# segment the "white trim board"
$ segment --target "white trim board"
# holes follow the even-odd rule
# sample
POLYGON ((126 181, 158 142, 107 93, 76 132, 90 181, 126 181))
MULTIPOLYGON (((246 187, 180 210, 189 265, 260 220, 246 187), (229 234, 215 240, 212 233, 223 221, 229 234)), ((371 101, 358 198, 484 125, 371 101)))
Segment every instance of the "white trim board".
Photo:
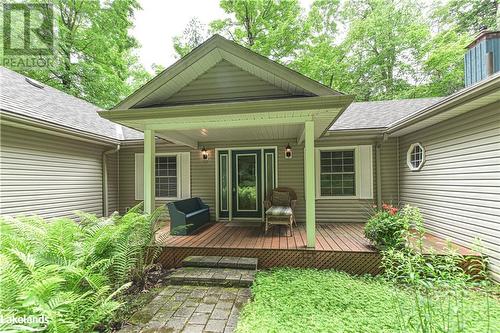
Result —
MULTIPOLYGON (((178 200, 191 197, 191 187, 190 180, 191 176, 190 157, 190 152, 169 152, 167 153, 156 153, 154 157, 161 156, 176 156, 176 161, 177 165, 176 169, 177 175, 177 197, 155 197, 155 200, 160 201, 169 201, 178 200)), ((134 176, 135 191, 134 192, 134 200, 139 201, 144 200, 144 167, 143 163, 144 153, 135 153, 134 156, 135 161, 134 176)))

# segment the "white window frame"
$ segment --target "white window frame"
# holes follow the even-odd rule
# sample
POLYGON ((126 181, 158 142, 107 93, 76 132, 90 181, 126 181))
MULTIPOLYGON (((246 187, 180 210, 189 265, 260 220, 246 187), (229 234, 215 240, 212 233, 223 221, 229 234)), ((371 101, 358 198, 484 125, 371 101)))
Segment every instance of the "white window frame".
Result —
MULTIPOLYGON (((166 153, 155 153, 155 167, 156 165, 156 157, 167 156, 176 156, 176 169, 177 189, 177 193, 176 197, 156 197, 155 195, 155 200, 162 201, 173 201, 182 199, 190 197, 190 152, 170 152, 166 153), (186 158, 182 158, 182 154, 187 154, 186 158), (187 168, 189 169, 183 172, 182 168, 187 168)), ((143 192, 143 181, 139 182, 138 181, 137 177, 144 177, 143 172, 139 176, 136 169, 134 169, 135 195, 135 200, 138 201, 144 200, 142 190, 143 192)), ((135 168, 137 167, 137 160, 138 156, 141 156, 141 165, 143 165, 144 153, 135 153, 135 168)), ((156 172, 155 174, 155 182, 156 180, 156 172)), ((155 193, 156 195, 156 188, 155 193)))
MULTIPOLYGON (((156 154, 155 155, 155 170, 156 168, 156 157, 175 157, 176 159, 176 185, 177 193, 175 197, 157 197, 156 194, 156 187, 155 190, 155 199, 158 200, 177 200, 181 198, 181 172, 180 154, 178 153, 158 153, 156 154)), ((155 186, 156 184, 156 171, 155 173, 155 186)))
POLYGON ((342 200, 351 199, 373 199, 373 159, 372 161, 373 152, 370 144, 369 146, 370 158, 370 163, 368 172, 369 174, 369 184, 367 185, 365 179, 363 179, 363 173, 361 169, 361 155, 360 150, 361 146, 345 146, 319 147, 315 148, 315 170, 316 192, 316 199, 342 200), (349 150, 354 150, 354 163, 355 185, 355 196, 321 196, 321 158, 320 156, 322 151, 346 151, 349 150), (367 191, 362 191, 362 186, 367 186, 369 186, 368 195, 363 194, 367 191))
POLYGON ((426 154, 425 155, 425 150, 422 144, 418 142, 417 142, 410 145, 408 150, 407 151, 407 165, 411 171, 417 171, 421 170, 425 162, 426 154), (413 149, 418 146, 421 149, 422 153, 422 159, 419 165, 416 168, 411 162, 412 155, 413 149))

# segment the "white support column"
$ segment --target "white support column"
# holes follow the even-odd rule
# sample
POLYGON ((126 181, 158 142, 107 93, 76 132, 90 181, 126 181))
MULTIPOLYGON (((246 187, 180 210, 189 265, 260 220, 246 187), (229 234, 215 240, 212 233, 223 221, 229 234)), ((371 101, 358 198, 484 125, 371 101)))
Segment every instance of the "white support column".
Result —
POLYGON ((155 137, 154 130, 150 130, 146 129, 144 132, 144 213, 152 213, 155 208, 155 137))
POLYGON ((305 152, 304 156, 305 162, 304 164, 305 168, 304 172, 305 180, 305 189, 306 211, 306 223, 307 247, 311 248, 315 248, 315 234, 316 230, 315 223, 315 167, 314 144, 314 121, 305 121, 305 133, 304 137, 305 145, 305 152))

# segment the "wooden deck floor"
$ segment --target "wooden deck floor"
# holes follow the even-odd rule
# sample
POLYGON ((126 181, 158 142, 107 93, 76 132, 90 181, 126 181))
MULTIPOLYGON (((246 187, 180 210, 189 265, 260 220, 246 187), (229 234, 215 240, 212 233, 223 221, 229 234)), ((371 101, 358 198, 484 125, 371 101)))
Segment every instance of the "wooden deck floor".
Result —
MULTIPOLYGON (((334 269, 357 275, 368 274, 376 275, 382 273, 381 262, 381 255, 369 242, 364 236, 364 223, 333 223, 316 225, 316 249, 310 249, 306 247, 306 232, 304 224, 299 224, 294 230, 294 236, 289 236, 287 227, 275 226, 266 235, 258 224, 250 224, 243 222, 214 223, 191 236, 170 236, 168 225, 157 233, 157 240, 162 246, 162 251, 157 261, 166 267, 179 267, 183 259, 188 256, 198 255, 207 256, 233 256, 258 258, 259 268, 284 267, 294 267, 328 269, 334 269)), ((444 253, 449 242, 429 234, 424 237, 424 252, 444 253)), ((465 256, 477 256, 478 254, 462 246, 451 244, 454 250, 465 256)), ((464 268, 469 267, 468 259, 463 261, 464 268)))
MULTIPOLYGON (((259 226, 254 224, 245 226, 244 222, 234 224, 230 223, 216 223, 209 226, 194 235, 186 236, 170 236, 168 225, 158 233, 158 238, 161 244, 167 247, 172 247, 232 249, 249 249, 262 250, 266 249, 279 250, 306 250, 306 232, 304 223, 294 228, 294 236, 289 236, 288 228, 281 226, 275 226, 265 234, 259 226)), ((316 225, 316 251, 352 252, 367 253, 376 253, 377 251, 364 236, 364 223, 324 223, 316 225)), ((426 233, 424 240, 424 252, 428 253, 432 250, 438 253, 444 253, 448 245, 448 241, 426 233)), ((452 244, 453 249, 463 255, 477 255, 477 253, 463 246, 452 244)))

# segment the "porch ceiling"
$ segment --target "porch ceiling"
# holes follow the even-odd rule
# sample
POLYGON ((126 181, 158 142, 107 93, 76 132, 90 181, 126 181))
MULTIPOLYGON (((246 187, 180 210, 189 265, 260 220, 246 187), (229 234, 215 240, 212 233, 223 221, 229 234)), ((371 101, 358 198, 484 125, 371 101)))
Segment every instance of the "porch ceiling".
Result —
POLYGON ((231 141, 246 141, 269 140, 275 140, 290 139, 297 140, 300 136, 304 128, 304 125, 298 124, 275 124, 277 125, 263 126, 255 126, 232 128, 208 128, 192 129, 180 131, 173 130, 165 131, 157 131, 155 135, 172 141, 172 138, 187 137, 199 143, 231 141))
POLYGON ((297 142, 301 142, 303 135, 304 122, 313 120, 315 127, 315 138, 320 137, 351 102, 354 97, 337 95, 299 98, 289 98, 270 100, 187 105, 153 108, 146 108, 106 111, 99 112, 102 117, 138 130, 154 130, 157 136, 178 144, 182 144, 195 148, 199 148, 199 142, 268 139, 285 139, 296 138, 297 142))

